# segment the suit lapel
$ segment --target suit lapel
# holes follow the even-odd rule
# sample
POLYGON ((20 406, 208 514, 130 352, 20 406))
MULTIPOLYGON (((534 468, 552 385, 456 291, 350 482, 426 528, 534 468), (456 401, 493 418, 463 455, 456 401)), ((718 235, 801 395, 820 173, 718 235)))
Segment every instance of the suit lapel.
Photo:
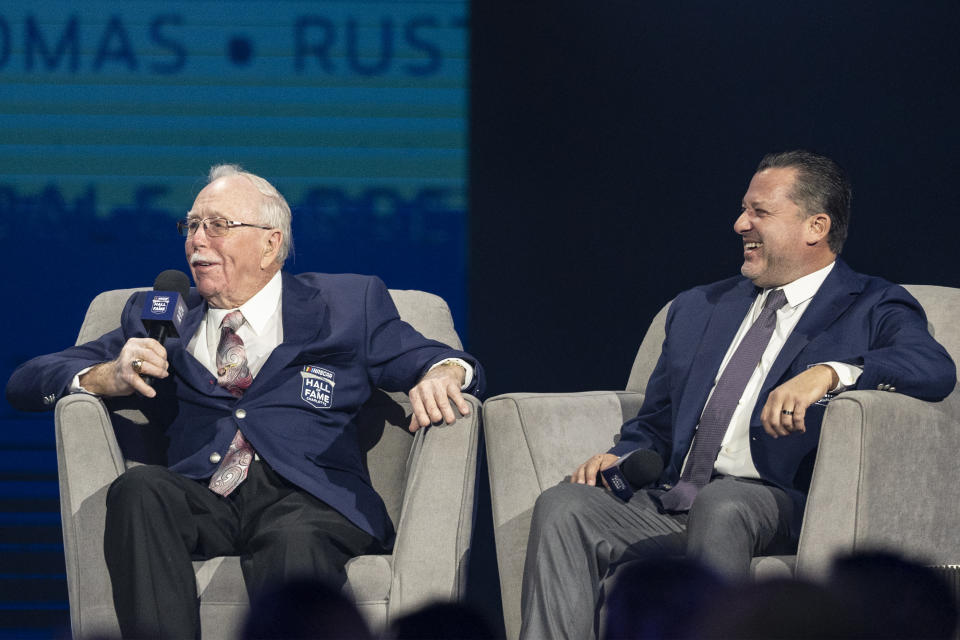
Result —
POLYGON ((323 332, 329 332, 328 321, 328 306, 325 302, 323 293, 318 289, 304 285, 295 277, 283 271, 282 309, 283 319, 283 343, 276 347, 259 372, 250 390, 255 390, 258 381, 266 380, 276 372, 281 370, 303 351, 304 345, 317 341, 323 332))
POLYGON ((764 382, 761 394, 765 394, 774 386, 779 383, 791 365, 811 340, 820 335, 847 310, 863 287, 854 272, 838 258, 834 267, 823 283, 787 340, 773 364, 764 382))
POLYGON ((165 344, 172 367, 180 372, 184 379, 193 383, 207 379, 211 373, 194 357, 188 352, 187 347, 198 328, 207 310, 207 303, 194 291, 188 304, 188 310, 182 323, 179 337, 168 339, 165 344))
POLYGON ((714 307, 700 340, 683 393, 683 401, 678 412, 677 421, 679 425, 696 425, 710 391, 714 384, 715 377, 732 340, 757 294, 757 289, 748 279, 744 279, 734 287, 722 295, 714 307))
MULTIPOLYGON (((327 306, 321 291, 303 284, 295 277, 283 272, 282 306, 284 342, 275 349, 261 369, 247 395, 257 388, 257 381, 267 380, 274 372, 282 369, 302 351, 302 346, 316 340, 323 331, 327 330, 327 306)), ((172 367, 180 371, 184 379, 192 384, 198 384, 210 376, 210 372, 187 351, 187 346, 198 328, 207 310, 207 304, 194 292, 181 328, 180 337, 167 339, 166 346, 172 367)), ((217 386, 212 393, 230 395, 227 391, 217 386)), ((211 392, 204 384, 204 392, 211 392)))

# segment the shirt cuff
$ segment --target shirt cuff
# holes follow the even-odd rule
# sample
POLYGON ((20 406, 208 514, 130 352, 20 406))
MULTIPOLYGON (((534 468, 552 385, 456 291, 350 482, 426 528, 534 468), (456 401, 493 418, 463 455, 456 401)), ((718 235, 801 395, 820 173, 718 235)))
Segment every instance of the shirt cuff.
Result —
POLYGON ((820 363, 829 366, 837 373, 839 381, 835 388, 830 390, 830 393, 838 393, 855 386, 864 369, 850 364, 839 362, 830 362, 820 363))
POLYGON ((445 364, 451 363, 462 367, 465 372, 464 382, 461 387, 461 390, 465 390, 470 387, 473 380, 473 367, 467 362, 459 358, 446 358, 432 365, 428 371, 445 364))
POLYGON ((69 393, 84 393, 92 395, 97 395, 90 392, 84 388, 80 385, 79 378, 84 374, 91 370, 94 367, 92 366, 83 369, 76 374, 71 382, 69 389, 69 393))

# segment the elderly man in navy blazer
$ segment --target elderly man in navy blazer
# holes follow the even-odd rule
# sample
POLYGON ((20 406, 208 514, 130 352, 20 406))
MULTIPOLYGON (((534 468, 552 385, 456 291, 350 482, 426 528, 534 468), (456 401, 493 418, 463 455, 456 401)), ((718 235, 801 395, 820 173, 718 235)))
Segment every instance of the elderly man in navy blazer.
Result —
POLYGON ((472 356, 423 337, 400 318, 384 284, 378 278, 354 275, 291 275, 281 270, 291 243, 289 205, 269 182, 230 164, 212 168, 209 183, 199 194, 181 226, 187 258, 196 287, 189 297, 180 336, 161 343, 148 337, 140 316, 146 294, 134 294, 124 309, 120 328, 89 343, 29 361, 13 374, 6 390, 12 405, 25 410, 42 410, 65 393, 84 392, 110 397, 135 395, 137 405, 151 420, 166 426, 168 466, 135 466, 115 481, 108 492, 105 550, 123 636, 187 638, 199 636, 199 615, 192 558, 238 554, 250 594, 280 580, 308 576, 343 584, 345 563, 353 556, 387 551, 393 540, 392 523, 363 466, 354 419, 375 388, 408 392, 412 405, 410 431, 455 418, 451 402, 464 414, 470 410, 461 392, 480 393, 484 374, 472 356), (154 377, 155 385, 147 385, 142 376, 154 377))
POLYGON ((681 293, 670 306, 661 356, 652 374, 639 415, 623 424, 619 441, 609 451, 592 456, 572 472, 571 481, 544 491, 534 509, 524 576, 521 638, 583 639, 593 636, 601 581, 617 564, 634 559, 686 555, 733 579, 747 576, 752 556, 796 546, 824 408, 831 396, 849 389, 881 389, 937 402, 951 392, 957 379, 954 362, 929 334, 923 309, 902 287, 856 273, 837 258, 847 234, 851 193, 845 174, 832 160, 808 152, 798 151, 765 156, 750 183, 733 230, 742 237, 743 275, 681 293), (598 485, 598 472, 612 468, 625 455, 640 451, 663 461, 663 471, 650 486, 623 502, 598 485))

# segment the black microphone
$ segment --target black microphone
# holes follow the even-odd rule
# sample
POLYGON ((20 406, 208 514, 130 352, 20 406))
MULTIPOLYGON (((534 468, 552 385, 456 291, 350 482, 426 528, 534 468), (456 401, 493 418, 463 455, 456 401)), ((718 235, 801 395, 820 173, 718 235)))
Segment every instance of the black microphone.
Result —
POLYGON ((663 461, 659 454, 651 450, 638 449, 619 459, 616 464, 600 472, 613 494, 624 502, 629 501, 636 489, 642 488, 658 479, 663 468, 663 461))
MULTIPOLYGON (((184 272, 177 270, 166 270, 158 275, 154 283, 154 290, 146 296, 141 316, 144 325, 148 332, 149 337, 156 340, 162 344, 168 336, 179 337, 180 329, 187 309, 185 300, 189 292, 190 285, 188 276, 184 272)), ((142 376, 146 383, 152 385, 153 381, 152 376, 142 376)))
POLYGON ((621 465, 624 476, 631 486, 638 488, 646 486, 654 482, 659 478, 664 466, 662 457, 654 451, 646 449, 638 449, 626 458, 621 465))

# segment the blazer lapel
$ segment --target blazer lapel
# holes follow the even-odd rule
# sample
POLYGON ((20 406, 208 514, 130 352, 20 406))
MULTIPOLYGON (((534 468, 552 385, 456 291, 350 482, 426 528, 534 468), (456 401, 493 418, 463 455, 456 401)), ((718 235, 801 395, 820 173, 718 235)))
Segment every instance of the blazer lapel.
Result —
POLYGON ((779 382, 791 365, 810 341, 822 333, 847 310, 863 287, 854 272, 844 263, 838 259, 833 269, 823 283, 784 345, 772 366, 764 382, 761 394, 766 393, 772 387, 779 382))
POLYGON ((716 374, 733 339, 757 293, 757 289, 748 279, 744 279, 722 296, 715 305, 704 330, 683 391, 683 400, 677 415, 677 425, 696 425, 710 391, 713 386, 716 374))
POLYGON ((168 339, 165 344, 172 368, 180 371, 183 379, 199 385, 199 381, 205 380, 210 376, 210 372, 194 357, 187 350, 188 345, 196 332, 207 310, 207 303, 194 291, 190 300, 187 313, 182 324, 179 337, 168 339))
POLYGON ((303 284, 295 277, 283 271, 282 311, 283 317, 283 343, 277 346, 264 364, 251 387, 251 392, 257 385, 257 381, 266 380, 276 372, 281 370, 303 351, 304 345, 317 341, 323 333, 329 333, 328 318, 328 308, 321 291, 303 284))

